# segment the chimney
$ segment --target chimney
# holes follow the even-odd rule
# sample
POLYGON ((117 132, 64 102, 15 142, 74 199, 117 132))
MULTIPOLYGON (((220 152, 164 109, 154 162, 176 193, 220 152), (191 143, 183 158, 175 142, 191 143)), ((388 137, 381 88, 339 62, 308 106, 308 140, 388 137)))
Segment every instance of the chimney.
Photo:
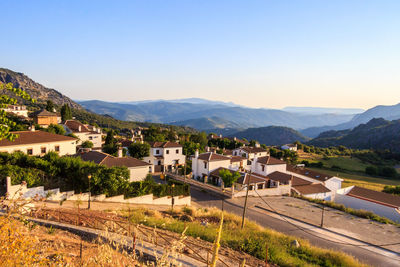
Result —
POLYGON ((210 147, 208 145, 206 148, 207 153, 208 152, 210 152, 210 147))
POLYGON ((222 134, 220 134, 219 137, 222 138, 222 134))
POLYGON ((30 130, 30 131, 35 132, 35 125, 31 125, 30 130))
POLYGON ((256 148, 260 148, 260 143, 256 142, 255 145, 256 148))
POLYGON ((81 125, 79 125, 78 128, 78 132, 81 132, 82 128, 81 130, 81 125))
POLYGON ((235 137, 232 139, 235 141, 237 141, 237 138, 235 137))
POLYGON ((197 159, 199 156, 199 151, 197 149, 195 152, 195 158, 197 159))
POLYGON ((123 156, 123 150, 124 149, 120 148, 118 150, 118 158, 122 158, 123 156))

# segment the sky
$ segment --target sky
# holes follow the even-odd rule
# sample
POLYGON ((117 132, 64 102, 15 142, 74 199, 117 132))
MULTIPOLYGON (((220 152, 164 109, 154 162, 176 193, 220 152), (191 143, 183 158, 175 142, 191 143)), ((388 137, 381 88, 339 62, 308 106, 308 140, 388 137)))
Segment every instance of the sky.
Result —
POLYGON ((337 0, 333 1, 310 0, 290 1, 181 0, 101 1, 29 1, 3 0, 1 4, 2 14, 0 66, 23 73, 47 87, 53 88, 74 99, 84 100, 95 99, 109 101, 135 101, 153 99, 172 99, 194 97, 231 102, 252 107, 279 108, 290 106, 368 108, 378 105, 390 105, 400 103, 400 1, 337 0))

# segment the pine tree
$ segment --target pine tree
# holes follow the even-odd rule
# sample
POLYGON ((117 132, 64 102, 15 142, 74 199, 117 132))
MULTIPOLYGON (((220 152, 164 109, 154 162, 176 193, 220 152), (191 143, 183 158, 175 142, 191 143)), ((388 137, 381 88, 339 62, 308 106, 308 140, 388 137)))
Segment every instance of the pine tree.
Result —
POLYGON ((66 121, 67 120, 72 119, 72 112, 70 106, 68 104, 64 104, 61 109, 61 113, 62 121, 66 121))

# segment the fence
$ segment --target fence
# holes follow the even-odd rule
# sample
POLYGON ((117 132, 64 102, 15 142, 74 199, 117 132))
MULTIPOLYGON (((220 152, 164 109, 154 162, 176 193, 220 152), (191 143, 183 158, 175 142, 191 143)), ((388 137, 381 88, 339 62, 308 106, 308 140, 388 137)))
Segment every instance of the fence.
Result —
MULTIPOLYGON (((41 208, 30 208, 29 213, 30 217, 63 223, 78 226, 82 226, 94 229, 105 230, 132 238, 133 241, 132 248, 135 252, 137 238, 138 234, 146 241, 165 248, 173 246, 176 241, 180 241, 180 238, 171 233, 167 233, 158 229, 142 225, 136 225, 129 220, 130 215, 130 211, 128 211, 128 217, 126 218, 113 214, 109 213, 101 215, 95 214, 97 215, 92 214, 88 211, 84 212, 80 209, 72 210, 68 210, 41 208)), ((212 251, 212 247, 201 245, 186 239, 180 242, 182 242, 184 246, 183 251, 185 255, 209 266, 211 259, 212 251)), ((218 260, 221 266, 232 266, 229 265, 219 257, 218 260)), ((239 266, 240 266, 242 259, 238 258, 237 261, 239 266)))

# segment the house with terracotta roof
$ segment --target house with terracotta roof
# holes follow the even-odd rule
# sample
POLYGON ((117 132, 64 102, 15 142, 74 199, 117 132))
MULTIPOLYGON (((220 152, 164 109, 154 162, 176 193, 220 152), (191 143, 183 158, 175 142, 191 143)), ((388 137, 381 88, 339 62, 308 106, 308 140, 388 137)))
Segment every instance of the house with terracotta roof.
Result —
POLYGON ((265 156, 261 157, 255 157, 252 162, 251 171, 258 174, 267 176, 269 174, 273 172, 280 171, 278 172, 286 173, 286 166, 287 166, 286 162, 276 158, 269 156, 265 156))
MULTIPOLYGON (((193 178, 199 180, 203 180, 209 177, 211 172, 219 168, 224 168, 229 169, 235 171, 239 170, 239 168, 231 168, 231 158, 226 156, 211 152, 208 152, 200 154, 197 150, 192 158, 192 172, 193 178)), ((214 181, 214 184, 220 184, 220 181, 214 181)))
POLYGON ((99 151, 90 151, 86 152, 79 153, 75 156, 80 158, 85 161, 90 161, 100 165, 103 165, 109 167, 124 167, 128 168, 130 175, 130 182, 137 181, 143 181, 149 173, 153 173, 153 165, 144 161, 131 157, 123 157, 121 152, 117 158, 113 156, 99 151))
POLYGON ((351 187, 344 188, 337 190, 334 198, 334 202, 342 204, 347 207, 359 210, 364 210, 372 212, 376 214, 390 219, 400 224, 400 196, 389 194, 360 187, 356 186, 349 186, 351 187))
POLYGON ((150 151, 149 156, 144 158, 144 162, 145 161, 153 165, 154 165, 154 172, 162 172, 175 170, 179 166, 185 164, 186 158, 183 152, 183 147, 179 143, 169 142, 150 142, 150 151))
POLYGON ((256 157, 261 157, 268 156, 269 154, 269 153, 266 149, 259 147, 241 147, 233 150, 233 155, 235 156, 239 156, 247 158, 249 160, 251 160, 255 158, 256 157))
POLYGON ((61 116, 58 114, 54 112, 50 112, 46 110, 40 110, 42 111, 34 112, 32 115, 34 123, 44 128, 46 128, 51 124, 56 124, 61 123, 61 116))
POLYGON ((291 179, 292 185, 291 191, 293 195, 294 194, 305 196, 305 197, 315 199, 332 200, 332 196, 333 192, 329 189, 322 184, 324 183, 318 182, 313 182, 306 180, 300 178, 296 176, 292 176, 292 181, 291 179))
POLYGON ((282 145, 281 148, 283 150, 297 151, 297 144, 284 144, 286 145, 282 145))
POLYGON ((93 144, 93 150, 101 150, 102 144, 102 132, 100 128, 94 126, 88 125, 86 125, 76 120, 66 120, 62 125, 66 131, 66 134, 73 134, 79 138, 78 145, 78 146, 82 144, 83 142, 88 141, 92 142, 93 144))
POLYGON ((343 179, 340 178, 335 176, 326 174, 305 168, 302 166, 294 166, 288 165, 287 168, 287 173, 292 174, 310 182, 315 183, 321 183, 331 191, 335 192, 337 190, 341 188, 341 184, 343 180, 343 179))
POLYGON ((26 107, 27 106, 21 105, 9 105, 7 106, 9 107, 1 109, 3 110, 7 113, 11 113, 19 117, 28 118, 28 111, 26 107))
POLYGON ((68 155, 72 155, 76 153, 77 139, 72 137, 60 135, 42 131, 35 131, 33 127, 33 131, 23 131, 11 132, 19 136, 13 141, 11 141, 4 139, 0 140, 0 152, 6 152, 11 153, 19 151, 33 156, 42 156, 51 151, 57 152, 60 156, 68 155))

